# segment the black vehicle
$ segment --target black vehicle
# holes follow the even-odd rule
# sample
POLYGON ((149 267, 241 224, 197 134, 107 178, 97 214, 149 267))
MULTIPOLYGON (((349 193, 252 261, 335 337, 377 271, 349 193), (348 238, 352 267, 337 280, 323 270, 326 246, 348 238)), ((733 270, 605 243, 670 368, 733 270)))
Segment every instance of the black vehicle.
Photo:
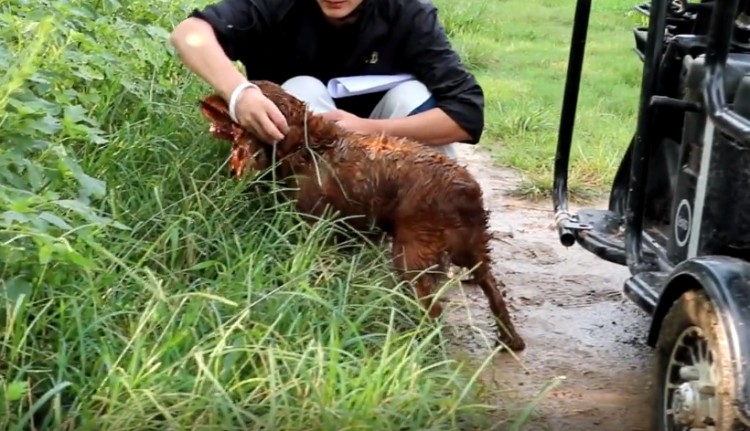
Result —
POLYGON ((591 4, 591 0, 577 0, 555 165, 553 201, 559 236, 564 247, 577 244, 601 258, 628 267, 632 276, 624 282, 624 294, 651 315, 652 321, 646 342, 654 349, 655 430, 750 430, 750 0, 716 0, 690 3, 686 0, 655 0, 635 7, 649 19, 648 27, 634 29, 635 51, 643 62, 640 104, 634 134, 613 181, 608 209, 583 209, 574 214, 568 212, 567 181, 569 158, 591 4))

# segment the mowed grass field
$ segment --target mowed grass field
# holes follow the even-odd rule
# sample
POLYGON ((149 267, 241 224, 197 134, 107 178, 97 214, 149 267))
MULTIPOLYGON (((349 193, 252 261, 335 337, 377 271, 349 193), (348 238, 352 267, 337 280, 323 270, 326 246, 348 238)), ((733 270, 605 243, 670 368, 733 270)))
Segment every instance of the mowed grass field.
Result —
MULTIPOLYGON (((394 278, 385 254, 357 239, 334 246, 327 241, 338 226, 326 221, 310 227, 275 192, 260 196, 246 193, 247 184, 227 180, 224 162, 229 146, 210 137, 196 104, 209 90, 180 67, 167 43, 169 29, 192 9, 207 1, 13 0, 0 4, 0 309, 0 429, 92 429, 283 429, 287 430, 396 429, 488 429, 490 405, 483 405, 473 369, 448 357, 440 326, 426 321, 420 308, 394 278)), ((571 1, 454 1, 440 0, 441 15, 458 49, 479 77, 487 94, 487 132, 481 145, 492 150, 500 162, 520 169, 526 176, 524 194, 541 196, 548 190, 573 7, 571 1)), ((596 1, 572 178, 578 190, 599 190, 610 177, 632 129, 640 64, 630 50, 629 3, 621 0, 596 1)))
MULTIPOLYGON (((486 131, 480 145, 492 151, 499 163, 521 170, 525 179, 518 194, 531 198, 548 199, 553 177, 553 166, 576 0, 504 1, 475 0, 463 2, 437 0, 443 21, 455 46, 483 86, 486 96, 486 131)), ((636 2, 629 0, 602 0, 593 2, 579 101, 571 162, 570 185, 572 198, 590 198, 606 191, 635 128, 641 72, 641 62, 633 51, 632 27, 643 22, 643 16, 631 11, 636 2)))

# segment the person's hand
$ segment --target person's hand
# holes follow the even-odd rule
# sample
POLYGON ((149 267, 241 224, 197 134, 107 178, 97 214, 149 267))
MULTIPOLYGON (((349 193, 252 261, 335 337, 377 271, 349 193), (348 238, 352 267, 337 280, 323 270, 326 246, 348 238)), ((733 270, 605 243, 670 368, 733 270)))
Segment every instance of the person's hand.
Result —
POLYGON ((286 119, 276 105, 272 102, 257 88, 247 88, 239 94, 235 109, 235 113, 239 124, 262 140, 271 143, 275 143, 283 139, 289 128, 286 119))
POLYGON ((327 112, 318 114, 325 119, 334 122, 338 125, 350 131, 362 133, 368 133, 372 132, 369 121, 366 119, 342 110, 336 110, 327 112))

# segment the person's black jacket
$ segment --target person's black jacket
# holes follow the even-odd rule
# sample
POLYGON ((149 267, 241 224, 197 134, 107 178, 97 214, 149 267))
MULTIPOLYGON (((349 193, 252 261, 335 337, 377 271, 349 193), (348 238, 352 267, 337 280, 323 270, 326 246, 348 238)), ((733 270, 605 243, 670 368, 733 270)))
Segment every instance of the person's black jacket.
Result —
MULTIPOLYGON (((337 29, 326 23, 316 0, 222 0, 201 10, 194 10, 191 15, 205 20, 212 26, 223 49, 231 60, 241 62, 245 67, 248 79, 266 79, 280 84, 293 76, 306 75, 316 77, 325 83, 335 77, 374 74, 410 73, 427 86, 437 101, 437 105, 472 136, 468 143, 475 144, 480 140, 484 126, 484 95, 474 76, 469 73, 451 46, 444 30, 438 20, 436 7, 425 0, 364 0, 357 24, 337 29)), ((338 99, 337 107, 366 118, 383 93, 338 99)))

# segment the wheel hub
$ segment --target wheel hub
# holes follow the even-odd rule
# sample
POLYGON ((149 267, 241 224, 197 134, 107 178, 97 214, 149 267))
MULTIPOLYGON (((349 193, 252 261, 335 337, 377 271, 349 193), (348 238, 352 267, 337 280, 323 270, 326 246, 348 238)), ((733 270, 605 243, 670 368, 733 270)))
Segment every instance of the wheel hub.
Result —
POLYGON ((668 415, 666 419, 669 423, 669 415, 673 424, 683 428, 694 430, 713 430, 718 411, 715 387, 716 376, 713 361, 713 356, 699 328, 692 327, 685 330, 680 336, 671 355, 668 374, 674 376, 666 382, 667 405, 668 415))
POLYGON ((700 403, 698 392, 692 383, 687 382, 682 384, 675 390, 672 405, 672 409, 674 413, 674 420, 681 425, 688 426, 693 426, 698 425, 696 420, 698 413, 698 407, 700 403))

